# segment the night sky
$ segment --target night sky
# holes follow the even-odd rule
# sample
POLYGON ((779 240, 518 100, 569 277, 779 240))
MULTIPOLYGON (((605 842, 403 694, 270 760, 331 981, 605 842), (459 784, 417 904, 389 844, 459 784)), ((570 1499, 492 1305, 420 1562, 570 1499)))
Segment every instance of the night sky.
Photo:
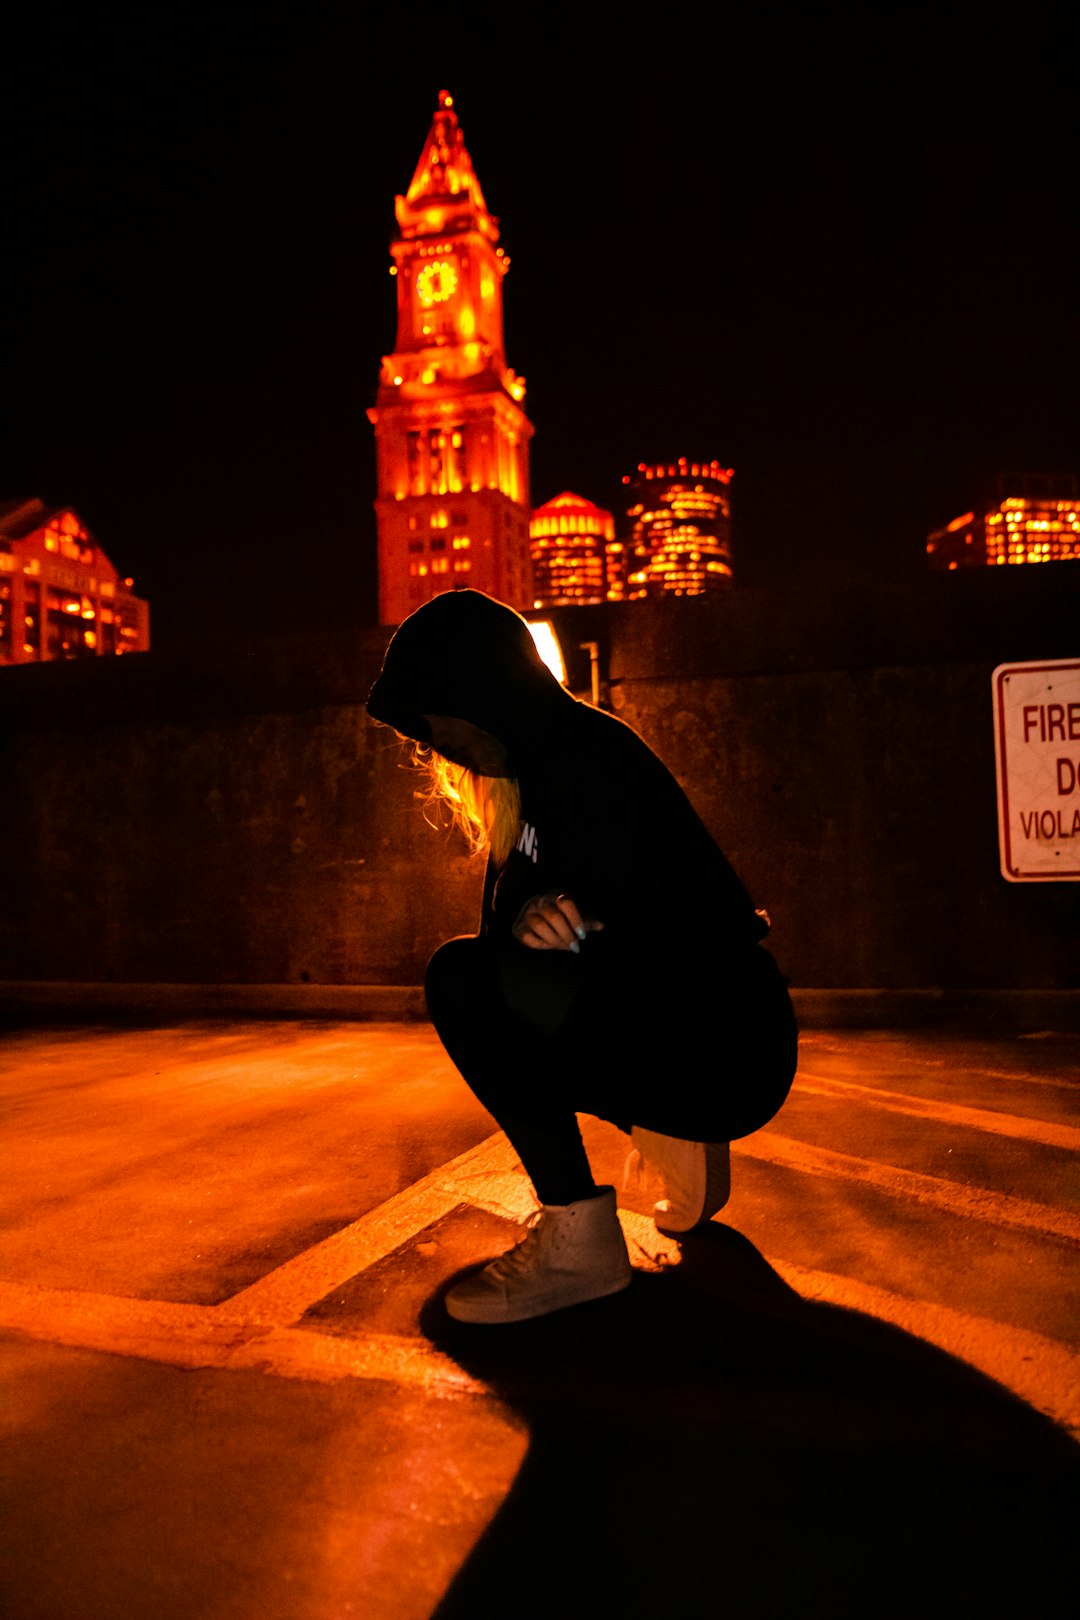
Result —
POLYGON ((592 14, 524 5, 487 31, 482 8, 367 7, 318 1, 291 7, 34 7, 5 68, 6 227, 0 495, 71 503, 152 606, 155 645, 372 621, 375 610, 374 441, 364 414, 394 335, 394 286, 387 269, 394 193, 407 188, 442 87, 449 89, 512 268, 504 284, 508 363, 528 379, 534 502, 568 488, 618 509, 622 476, 642 460, 713 456, 732 467, 737 582, 835 592, 850 578, 920 571, 926 532, 966 509, 982 481, 999 470, 1076 471, 1076 326, 1070 326, 1076 246, 1074 73, 1064 6, 661 6, 633 25, 628 8, 592 14))

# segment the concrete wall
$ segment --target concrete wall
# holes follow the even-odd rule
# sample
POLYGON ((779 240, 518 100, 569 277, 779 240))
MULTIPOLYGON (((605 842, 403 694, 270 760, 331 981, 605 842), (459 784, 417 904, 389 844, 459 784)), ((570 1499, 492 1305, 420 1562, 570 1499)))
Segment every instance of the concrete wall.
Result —
POLYGON ((419 967, 447 928, 461 932, 476 919, 478 875, 459 850, 424 824, 398 740, 368 722, 359 704, 379 665, 385 637, 380 633, 339 638, 314 650, 252 648, 229 659, 155 664, 154 655, 88 668, 12 670, 27 690, 0 767, 6 824, 0 881, 0 978, 282 983, 415 982, 419 967))
MULTIPOLYGON (((598 641, 610 706, 637 727, 674 770, 774 923, 774 949, 796 986, 1065 989, 1080 985, 1080 884, 1007 885, 998 874, 989 673, 998 662, 1076 654, 1080 569, 1068 565, 941 576, 819 603, 761 594, 555 614, 579 690, 588 687, 586 640, 598 641)), ((482 874, 455 837, 427 827, 397 740, 367 722, 360 705, 381 658, 386 632, 363 631, 289 645, 257 646, 163 662, 157 655, 0 671, 0 781, 5 827, 0 846, 0 979, 311 984, 414 984, 438 941, 474 926, 482 874)))
POLYGON ((1076 886, 1010 886, 998 876, 993 744, 987 712, 991 665, 964 664, 653 683, 629 685, 623 713, 654 745, 684 783, 774 924, 773 948, 799 983, 840 987, 1063 987, 1069 924, 1080 933, 1076 886))

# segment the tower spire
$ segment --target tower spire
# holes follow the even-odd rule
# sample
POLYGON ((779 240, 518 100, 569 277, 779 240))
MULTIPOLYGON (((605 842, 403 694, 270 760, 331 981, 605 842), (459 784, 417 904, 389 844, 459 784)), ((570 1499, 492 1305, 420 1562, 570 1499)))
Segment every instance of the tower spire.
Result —
POLYGON ((407 191, 395 198, 395 213, 403 239, 440 234, 448 230, 478 230, 493 243, 498 239, 498 222, 488 209, 448 91, 442 89, 431 128, 407 191))

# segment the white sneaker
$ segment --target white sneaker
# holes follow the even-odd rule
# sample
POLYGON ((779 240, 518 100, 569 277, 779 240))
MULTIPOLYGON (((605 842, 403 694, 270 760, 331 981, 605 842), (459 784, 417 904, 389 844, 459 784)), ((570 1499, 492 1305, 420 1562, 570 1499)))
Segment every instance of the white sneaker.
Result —
POLYGON ((542 1206, 530 1223, 531 1229, 520 1243, 479 1272, 450 1288, 445 1299, 446 1309, 453 1319, 473 1323, 509 1323, 543 1315, 561 1308, 619 1292, 629 1286, 633 1273, 617 1214, 614 1187, 604 1187, 593 1197, 562 1206, 542 1206))
POLYGON ((730 1145, 726 1143, 703 1143, 676 1138, 635 1126, 631 1133, 634 1149, 662 1176, 666 1195, 654 1205, 654 1219, 658 1229, 675 1232, 685 1231, 706 1222, 726 1204, 730 1195, 730 1145))

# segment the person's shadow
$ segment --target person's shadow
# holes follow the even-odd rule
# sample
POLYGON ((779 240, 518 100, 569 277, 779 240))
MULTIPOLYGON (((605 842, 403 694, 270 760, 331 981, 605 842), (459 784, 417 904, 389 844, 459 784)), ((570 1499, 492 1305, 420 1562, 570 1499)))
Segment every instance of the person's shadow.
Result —
POLYGON ((452 1585, 432 1620, 710 1620, 714 1617, 860 1616, 860 1620, 918 1620, 927 1615, 1045 1619, 1074 1613, 1077 1533, 1080 1522, 1080 1450, 1063 1431, 994 1382, 924 1342, 865 1315, 801 1300, 739 1232, 716 1223, 684 1239, 682 1263, 659 1274, 640 1274, 626 1293, 525 1324, 469 1327, 448 1319, 441 1299, 454 1276, 425 1305, 420 1322, 428 1338, 526 1418, 531 1446, 510 1494, 452 1585))

